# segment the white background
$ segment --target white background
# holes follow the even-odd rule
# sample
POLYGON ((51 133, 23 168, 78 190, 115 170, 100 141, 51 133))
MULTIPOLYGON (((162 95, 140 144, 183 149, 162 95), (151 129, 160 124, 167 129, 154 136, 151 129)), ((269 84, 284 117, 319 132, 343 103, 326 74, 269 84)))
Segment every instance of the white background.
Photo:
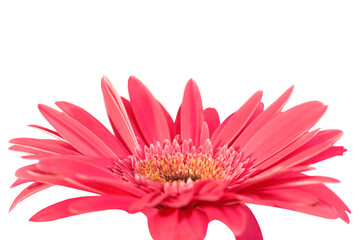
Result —
MULTIPOLYGON (((336 239, 355 240, 359 239, 358 171, 359 167, 358 92, 357 82, 359 78, 359 1, 201 1, 130 1, 124 2, 112 1, 32 1, 0 1, 0 76, 1 118, 0 144, 1 158, 0 239, 35 239, 39 240, 78 239, 150 239, 145 216, 138 214, 132 215, 119 211, 107 211, 79 216, 47 223, 33 223, 26 220, 43 207, 66 198, 87 194, 59 187, 46 190, 22 202, 8 215, 8 208, 22 187, 9 190, 10 184, 15 180, 14 173, 17 168, 30 162, 19 159, 19 154, 7 150, 9 139, 17 137, 48 137, 24 126, 28 124, 38 124, 49 126, 37 111, 37 103, 51 104, 59 100, 70 101, 83 107, 109 127, 101 95, 100 80, 104 74, 109 77, 122 95, 127 96, 127 77, 134 75, 141 79, 174 117, 181 100, 186 81, 190 78, 196 80, 201 90, 204 105, 218 108, 222 120, 241 105, 255 90, 264 90, 264 102, 266 107, 287 88, 295 84, 295 91, 287 107, 310 100, 320 100, 329 105, 328 111, 316 127, 343 129, 345 134, 338 144, 345 146, 349 151, 342 157, 338 157, 317 165, 318 169, 315 173, 339 178, 343 183, 330 186, 352 208, 351 221, 348 225, 339 220, 328 220, 286 210, 257 206, 250 206, 259 221, 265 240, 336 239)), ((223 223, 211 222, 205 239, 235 239, 229 229, 223 223)))

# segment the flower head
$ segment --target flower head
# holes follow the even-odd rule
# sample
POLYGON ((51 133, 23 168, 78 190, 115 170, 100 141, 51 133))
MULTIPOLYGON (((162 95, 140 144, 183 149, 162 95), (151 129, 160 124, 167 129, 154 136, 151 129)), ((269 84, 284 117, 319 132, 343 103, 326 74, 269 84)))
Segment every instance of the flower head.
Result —
POLYGON ((13 202, 11 209, 19 202, 39 191, 57 185, 88 191, 97 195, 68 199, 45 208, 34 215, 30 221, 49 221, 84 213, 112 209, 121 209, 130 213, 143 212, 147 217, 151 235, 155 240, 201 239, 205 237, 208 223, 213 220, 220 220, 230 228, 237 239, 263 239, 258 223, 246 203, 258 204, 279 207, 331 219, 340 218, 347 223, 349 209, 324 183, 338 182, 333 178, 307 175, 303 172, 313 169, 310 165, 341 154, 346 150, 333 144, 343 135, 340 130, 310 130, 324 113, 327 107, 320 102, 315 101, 307 102, 285 111, 281 111, 294 87, 290 88, 265 110, 261 101, 262 91, 257 92, 241 107, 221 123, 217 111, 213 108, 203 109, 200 94, 196 84, 192 79, 187 83, 181 105, 174 122, 163 106, 137 78, 131 76, 128 83, 130 100, 120 97, 106 76, 102 80, 102 89, 107 112, 113 130, 113 134, 90 114, 78 106, 65 102, 56 102, 61 111, 39 104, 39 110, 56 131, 35 125, 29 125, 51 134, 55 139, 18 138, 10 141, 13 145, 9 149, 29 153, 22 158, 37 159, 37 163, 20 168, 15 174, 18 178, 12 186, 32 182, 13 202))

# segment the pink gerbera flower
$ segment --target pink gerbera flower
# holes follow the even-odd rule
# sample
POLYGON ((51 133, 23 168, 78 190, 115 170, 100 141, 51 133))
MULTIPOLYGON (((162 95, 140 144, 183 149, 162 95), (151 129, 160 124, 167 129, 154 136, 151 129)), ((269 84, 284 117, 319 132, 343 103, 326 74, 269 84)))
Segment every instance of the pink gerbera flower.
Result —
POLYGON ((62 112, 44 105, 38 105, 41 113, 56 131, 35 125, 30 125, 53 135, 56 139, 17 138, 10 141, 13 145, 9 149, 29 153, 23 158, 39 160, 37 163, 20 168, 15 174, 18 178, 12 186, 32 182, 13 202, 11 209, 21 201, 35 193, 55 185, 59 185, 90 192, 97 195, 68 199, 45 208, 34 215, 30 220, 36 222, 54 220, 84 213, 112 209, 124 210, 130 213, 141 212, 147 216, 151 236, 157 240, 204 239, 208 223, 213 220, 220 220, 229 227, 238 240, 262 240, 261 231, 255 218, 246 203, 265 205, 288 209, 331 219, 340 218, 348 223, 349 208, 324 183, 339 182, 333 178, 307 175, 302 172, 314 169, 309 165, 342 154, 346 149, 332 145, 342 136, 341 130, 310 130, 324 113, 328 107, 317 101, 307 102, 281 112, 294 87, 289 89, 265 110, 261 101, 262 92, 258 91, 241 107, 221 123, 214 107, 203 110, 200 93, 195 82, 191 79, 186 85, 182 102, 175 121, 142 83, 134 77, 130 77, 128 84, 130 101, 118 95, 106 76, 102 80, 102 90, 107 111, 114 135, 91 115, 80 107, 66 102, 56 102, 62 112))

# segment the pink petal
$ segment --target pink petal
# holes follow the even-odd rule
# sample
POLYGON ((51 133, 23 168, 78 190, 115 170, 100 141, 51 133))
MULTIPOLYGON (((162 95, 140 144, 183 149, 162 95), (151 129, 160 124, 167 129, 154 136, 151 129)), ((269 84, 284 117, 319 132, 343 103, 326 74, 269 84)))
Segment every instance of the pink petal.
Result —
POLYGON ((342 153, 346 152, 346 149, 344 147, 340 147, 334 146, 327 149, 313 157, 297 165, 302 166, 306 166, 325 160, 331 158, 335 156, 340 156, 344 154, 342 153))
POLYGON ((193 188, 194 194, 193 198, 194 200, 207 201, 211 201, 211 202, 219 200, 223 195, 225 190, 226 186, 223 182, 210 180, 202 180, 195 183, 193 188))
POLYGON ((162 142, 167 139, 171 139, 170 129, 169 131, 168 121, 159 102, 155 99, 151 92, 147 89, 143 83, 135 77, 131 76, 128 81, 128 87, 130 98, 131 103, 136 119, 143 134, 148 144, 158 142, 156 141, 162 142))
POLYGON ((45 132, 56 138, 59 138, 57 139, 63 140, 62 136, 55 131, 49 129, 41 126, 35 125, 27 125, 30 127, 37 128, 35 129, 40 129, 40 130, 45 132))
POLYGON ((56 102, 56 105, 71 117, 86 127, 93 133, 109 147, 116 155, 121 156, 127 156, 128 152, 112 133, 108 131, 106 127, 90 114, 83 109, 73 104, 65 102, 56 102))
POLYGON ((192 139, 195 146, 199 146, 200 140, 200 136, 202 129, 204 119, 203 115, 203 111, 202 102, 199 90, 197 85, 191 78, 186 85, 183 97, 181 108, 181 134, 183 140, 187 140, 192 139))
POLYGON ((131 123, 131 125, 136 136, 136 137, 141 139, 138 143, 142 146, 147 145, 146 141, 141 131, 134 114, 132 106, 130 102, 130 101, 123 97, 121 97, 121 99, 124 105, 128 116, 131 123))
MULTIPOLYGON (((338 183, 340 182, 336 179, 328 177, 320 176, 308 176, 304 174, 296 172, 287 172, 277 176, 273 176, 272 178, 252 184, 250 187, 251 191, 257 190, 260 191, 263 189, 273 189, 292 187, 304 185, 310 185, 324 183, 338 183)), ((243 191, 248 191, 248 188, 245 190, 243 191)))
POLYGON ((261 102, 260 101, 252 115, 248 121, 245 125, 242 132, 246 130, 245 129, 262 113, 264 108, 264 104, 261 102))
POLYGON ((14 146, 9 147, 9 150, 22 152, 26 153, 30 153, 35 155, 33 156, 45 155, 49 156, 56 155, 58 154, 56 153, 45 150, 32 147, 16 145, 12 145, 14 146))
POLYGON ((249 125, 237 139, 233 144, 234 147, 239 147, 241 150, 245 144, 264 126, 275 116, 279 113, 284 106, 288 100, 293 90, 294 86, 290 88, 284 93, 272 104, 263 112, 249 125))
POLYGON ((217 146, 230 145, 238 136, 247 122, 248 122, 251 117, 259 104, 262 97, 262 91, 258 91, 245 103, 244 103, 242 107, 237 110, 229 121, 225 125, 214 141, 212 145, 217 146))
POLYGON ((58 140, 48 139, 23 138, 17 138, 9 141, 10 143, 19 145, 27 147, 34 149, 38 149, 41 152, 46 152, 52 154, 72 155, 76 155, 80 153, 79 152, 66 142, 58 140))
POLYGON ((132 154, 135 153, 136 148, 139 146, 137 140, 136 136, 132 127, 124 105, 120 97, 111 83, 106 77, 102 77, 101 86, 102 90, 107 113, 113 128, 116 135, 128 149, 132 154))
POLYGON ((292 143, 274 155, 267 159, 263 159, 262 161, 256 163, 255 167, 260 168, 258 169, 263 169, 263 171, 270 166, 274 165, 276 163, 284 158, 303 145, 315 136, 319 131, 319 129, 311 132, 308 132, 304 134, 292 143))
POLYGON ((185 239, 190 240, 203 240, 206 234, 208 223, 208 219, 205 213, 201 211, 191 208, 184 208, 180 209, 176 208, 166 208, 168 209, 154 210, 146 212, 148 220, 148 224, 151 235, 153 239, 160 240, 181 240, 185 239))
POLYGON ((141 211, 145 208, 156 207, 161 204, 163 200, 169 196, 170 195, 165 193, 154 191, 143 196, 132 204, 129 208, 129 212, 136 212, 141 211))
POLYGON ((52 185, 41 183, 39 183, 35 182, 27 187, 16 197, 11 206, 9 211, 10 211, 20 202, 24 200, 32 195, 36 193, 52 186, 52 185))
POLYGON ((182 109, 181 111, 181 106, 180 106, 177 112, 177 113, 174 125, 174 136, 180 135, 181 133, 181 113, 182 109))
POLYGON ((97 136, 88 129, 72 118, 67 115, 49 107, 44 105, 39 105, 39 109, 43 115, 47 120, 65 139, 71 143, 74 147, 85 155, 97 157, 101 157, 105 160, 110 159, 117 159, 117 156, 109 149, 107 145, 102 142, 97 136))
POLYGON ((221 132, 222 130, 231 119, 234 116, 235 112, 233 113, 226 118, 216 129, 211 137, 211 141, 214 142, 215 140, 221 132))
POLYGON ((99 168, 89 162, 85 162, 90 158, 83 157, 81 158, 73 156, 64 156, 62 157, 54 157, 46 159, 42 159, 40 163, 23 167, 17 170, 15 175, 23 179, 55 185, 59 185, 100 194, 110 194, 140 196, 144 195, 144 192, 133 185, 129 183, 125 183, 113 176, 108 172, 101 168, 99 168))
POLYGON ((308 102, 292 108, 282 113, 277 116, 254 135, 248 143, 243 147, 244 159, 251 155, 251 159, 256 159, 260 161, 269 157, 286 147, 311 128, 320 118, 328 108, 319 102, 308 102))
POLYGON ((171 140, 174 138, 174 122, 172 118, 164 106, 158 101, 158 102, 160 105, 166 118, 168 126, 170 133, 171 137, 170 141, 171 140))
POLYGON ((203 122, 203 125, 200 137, 200 145, 202 145, 203 146, 207 140, 208 138, 209 140, 210 136, 208 126, 206 122, 203 122))
POLYGON ((212 136, 212 135, 216 129, 220 124, 220 119, 217 110, 214 108, 206 108, 203 113, 204 115, 204 121, 207 123, 209 131, 210 136, 212 136))
POLYGON ((232 231, 235 236, 237 240, 261 240, 263 239, 260 228, 254 216, 248 207, 243 204, 231 204, 229 205, 219 206, 215 205, 211 206, 212 205, 202 205, 198 206, 199 209, 206 213, 210 221, 214 220, 218 220, 222 222, 228 226, 232 231))
POLYGON ((20 185, 26 183, 31 182, 31 180, 19 178, 17 178, 13 184, 12 184, 10 188, 12 188, 20 185))
POLYGON ((278 165, 282 168, 289 168, 300 164, 317 155, 329 148, 342 136, 343 132, 339 130, 326 130, 320 132, 308 142, 300 148, 298 149, 285 159, 278 165))
POLYGON ((277 207, 291 210, 305 213, 325 218, 334 219, 338 217, 349 224, 349 219, 345 211, 351 212, 348 208, 340 199, 340 198, 323 184, 312 185, 297 186, 294 188, 285 188, 273 189, 262 192, 256 192, 257 196, 251 197, 250 195, 247 199, 239 198, 246 202, 251 203, 264 205, 277 207))
POLYGON ((81 197, 69 199, 59 202, 48 207, 43 209, 30 218, 30 221, 37 222, 51 221, 71 216, 92 212, 114 209, 125 210, 129 207, 136 198, 125 196, 120 196, 106 195, 104 196, 97 196, 81 197))
POLYGON ((62 178, 48 173, 43 172, 37 168, 37 164, 33 164, 18 169, 15 173, 15 176, 28 181, 31 181, 53 185, 59 185, 77 189, 87 191, 98 193, 99 191, 92 189, 91 188, 78 183, 74 181, 69 182, 62 178))
POLYGON ((96 177, 111 178, 115 179, 114 175, 107 169, 97 165, 95 161, 89 163, 89 157, 64 156, 63 156, 53 156, 53 157, 41 160, 37 165, 40 170, 58 175, 61 175, 70 178, 76 178, 78 175, 85 179, 87 178, 90 179, 96 177))

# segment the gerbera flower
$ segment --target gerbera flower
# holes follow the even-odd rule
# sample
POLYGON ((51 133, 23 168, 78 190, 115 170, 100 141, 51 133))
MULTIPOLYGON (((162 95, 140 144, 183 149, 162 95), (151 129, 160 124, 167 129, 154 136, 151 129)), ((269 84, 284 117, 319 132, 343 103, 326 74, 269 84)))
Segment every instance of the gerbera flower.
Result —
POLYGON ((303 172, 313 169, 310 165, 338 155, 346 151, 343 147, 332 146, 342 135, 341 130, 310 130, 328 108, 319 101, 306 102, 283 112, 282 110, 294 87, 290 88, 265 110, 261 101, 262 92, 258 91, 241 107, 221 123, 216 108, 203 109, 199 89, 192 79, 186 85, 182 102, 175 121, 142 83, 134 77, 130 77, 128 84, 130 100, 120 97, 106 77, 102 78, 102 89, 107 112, 114 133, 112 133, 90 114, 78 106, 65 102, 56 102, 62 112, 44 105, 39 105, 39 110, 56 131, 35 125, 29 125, 51 134, 55 139, 16 138, 10 141, 13 145, 9 149, 29 153, 23 158, 39 160, 37 163, 18 169, 16 174, 18 178, 12 186, 32 182, 13 202, 11 209, 21 201, 35 193, 55 185, 59 185, 90 192, 97 195, 68 199, 45 208, 34 215, 30 220, 37 222, 54 220, 84 213, 112 209, 124 210, 130 213, 141 212, 147 216, 149 229, 152 237, 157 240, 201 239, 205 238, 208 222, 218 219, 230 228, 237 239, 245 240, 262 239, 261 229, 246 203, 265 205, 288 209, 330 219, 340 218, 348 223, 349 208, 324 183, 339 182, 333 178, 307 175, 303 172))

